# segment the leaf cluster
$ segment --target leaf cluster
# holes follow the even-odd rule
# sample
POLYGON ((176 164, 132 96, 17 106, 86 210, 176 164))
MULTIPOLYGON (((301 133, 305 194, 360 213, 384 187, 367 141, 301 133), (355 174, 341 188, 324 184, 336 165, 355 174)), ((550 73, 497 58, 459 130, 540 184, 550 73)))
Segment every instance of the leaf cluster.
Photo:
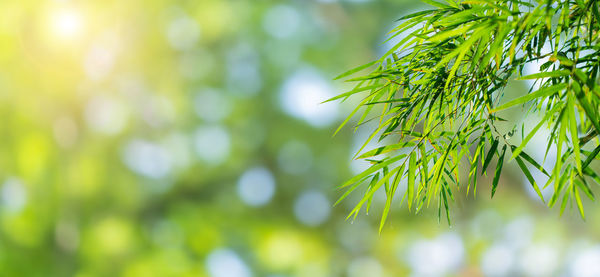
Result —
POLYGON ((378 121, 377 125, 358 152, 356 158, 368 160, 372 166, 338 187, 346 190, 338 202, 361 188, 365 194, 348 216, 354 219, 364 206, 368 211, 375 192, 384 188, 387 198, 380 224, 382 228, 402 180, 406 179, 406 191, 400 198, 406 202, 409 210, 417 212, 430 205, 437 205, 439 218, 444 214, 450 223, 449 207, 459 189, 476 192, 478 180, 496 160, 490 196, 496 193, 505 160, 514 160, 539 196, 551 207, 560 202, 561 213, 569 203, 575 203, 583 218, 582 194, 593 200, 592 183, 600 184, 600 177, 590 166, 600 151, 598 140, 600 132, 600 87, 598 76, 600 65, 600 11, 596 0, 579 0, 501 1, 483 0, 438 2, 431 0, 423 0, 435 8, 414 13, 400 18, 401 23, 390 34, 390 39, 401 38, 387 53, 377 60, 337 76, 355 84, 354 88, 329 100, 344 100, 350 97, 360 97, 360 102, 338 129, 348 123, 356 114, 360 114, 357 127, 367 122, 378 121), (547 140, 546 155, 554 148, 558 156, 552 169, 546 169, 524 150, 533 137, 543 127, 553 130, 547 140), (502 111, 521 106, 529 116, 542 118, 531 131, 515 124, 506 131, 497 125, 511 123, 501 117, 502 111), (534 84, 517 99, 502 100, 507 84, 515 78, 535 80, 534 84), (549 178, 545 184, 538 184, 529 169, 538 170, 549 178), (523 75, 524 67, 529 64, 541 64, 538 74, 523 75), (549 200, 544 199, 540 189, 553 185, 554 193, 549 200), (363 151, 368 144, 377 141, 381 147, 368 151, 363 151), (366 69, 373 69, 370 73, 357 77, 350 77, 366 69), (469 167, 468 174, 460 174, 461 163, 469 167))

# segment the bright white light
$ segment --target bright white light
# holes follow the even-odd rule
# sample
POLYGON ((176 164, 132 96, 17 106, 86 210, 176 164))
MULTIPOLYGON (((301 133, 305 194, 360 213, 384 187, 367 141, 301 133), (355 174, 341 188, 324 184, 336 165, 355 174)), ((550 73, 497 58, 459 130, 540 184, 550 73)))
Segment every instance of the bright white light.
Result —
POLYGON ((237 253, 231 250, 227 249, 218 249, 211 252, 207 257, 205 262, 206 266, 208 272, 211 277, 251 277, 252 275, 251 271, 244 261, 239 257, 237 253))
POLYGON ((17 213, 21 211, 24 207, 27 201, 27 192, 25 188, 20 179, 14 178, 10 178, 5 181, 0 190, 0 200, 2 205, 4 209, 11 213, 17 213))
POLYGON ((600 276, 600 246, 596 246, 596 247, 589 249, 583 251, 579 253, 573 261, 570 268, 571 276, 584 277, 589 277, 600 276))
POLYGON ((458 270, 461 266, 463 262, 464 251, 463 242, 459 235, 452 233, 446 233, 432 240, 419 240, 412 245, 409 251, 408 261, 416 276, 441 276, 450 275, 458 270))
POLYGON ((260 167, 255 167, 243 173, 238 182, 237 187, 238 196, 240 197, 243 202, 251 206, 261 206, 267 204, 273 196, 275 191, 275 180, 271 173, 266 168, 260 167))
POLYGON ((337 119, 338 111, 338 105, 332 102, 320 104, 324 101, 333 96, 333 90, 330 84, 317 72, 313 69, 309 68, 305 68, 299 70, 286 80, 281 90, 281 104, 285 112, 292 116, 306 121, 311 125, 315 127, 324 127, 333 123, 337 119))
POLYGON ((164 177, 171 171, 171 158, 166 150, 159 145, 143 140, 135 139, 127 144, 124 150, 124 154, 123 158, 126 165, 132 170, 137 173, 150 178, 157 179, 164 177))
POLYGON ((307 191, 302 194, 296 201, 294 205, 294 213, 297 219, 304 224, 310 226, 316 226, 321 224, 326 221, 330 214, 330 203, 324 194, 318 191, 307 191))
POLYGON ((485 276, 509 276, 513 269, 515 261, 514 257, 515 255, 514 251, 508 247, 500 244, 491 247, 484 253, 481 262, 481 269, 485 276))
POLYGON ((221 164, 228 159, 230 152, 230 136, 228 131, 224 128, 220 126, 205 126, 197 128, 195 135, 195 150, 200 159, 205 163, 213 166, 221 164))
POLYGON ((71 39, 79 35, 83 28, 83 23, 81 15, 77 11, 69 9, 62 9, 56 11, 51 14, 51 26, 54 35, 63 39, 71 39))

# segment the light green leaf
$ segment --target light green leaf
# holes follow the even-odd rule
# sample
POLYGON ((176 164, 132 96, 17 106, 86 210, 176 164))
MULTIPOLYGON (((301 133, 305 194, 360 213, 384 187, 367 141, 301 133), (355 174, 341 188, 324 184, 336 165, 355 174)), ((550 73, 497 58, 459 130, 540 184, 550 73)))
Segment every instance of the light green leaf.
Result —
POLYGON ((369 67, 377 63, 377 61, 373 61, 368 63, 367 63, 354 68, 343 73, 334 78, 334 80, 337 80, 351 75, 369 67))
POLYGON ((516 105, 523 104, 538 98, 543 97, 547 97, 553 94, 566 88, 568 84, 564 83, 560 83, 552 86, 539 89, 539 90, 521 97, 508 102, 500 106, 493 109, 490 113, 494 113, 511 107, 516 105))
POLYGON ((542 72, 524 76, 523 76, 517 79, 519 80, 536 79, 543 78, 548 78, 561 77, 570 75, 570 71, 568 70, 558 70, 556 71, 542 72))

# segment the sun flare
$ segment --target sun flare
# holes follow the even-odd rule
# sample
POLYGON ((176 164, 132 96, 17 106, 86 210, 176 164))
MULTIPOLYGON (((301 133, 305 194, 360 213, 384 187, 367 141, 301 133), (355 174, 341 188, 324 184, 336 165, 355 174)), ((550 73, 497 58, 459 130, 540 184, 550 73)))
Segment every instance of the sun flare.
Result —
POLYGON ((52 34, 56 37, 61 39, 70 40, 74 39, 81 35, 84 25, 83 19, 80 13, 73 9, 65 8, 54 10, 50 15, 50 26, 52 34))

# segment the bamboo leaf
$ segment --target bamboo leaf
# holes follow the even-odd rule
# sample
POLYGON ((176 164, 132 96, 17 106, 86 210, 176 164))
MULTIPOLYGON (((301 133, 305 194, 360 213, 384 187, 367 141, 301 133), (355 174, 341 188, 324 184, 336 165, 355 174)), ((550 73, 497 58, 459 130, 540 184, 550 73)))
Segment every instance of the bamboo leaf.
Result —
POLYGON ((339 79, 344 78, 360 71, 367 68, 372 66, 377 63, 377 61, 374 61, 367 63, 354 68, 343 73, 334 78, 334 80, 338 80, 339 79))
POLYGON ((376 164, 372 166, 368 169, 357 175, 352 178, 338 187, 339 188, 343 188, 355 183, 356 182, 372 174, 386 166, 398 161, 406 156, 407 155, 401 155, 393 157, 376 164))
POLYGON ((482 172, 485 173, 487 168, 491 161, 493 157, 496 152, 499 143, 500 142, 496 139, 495 138, 490 149, 486 156, 482 169, 482 172))
POLYGON ((583 220, 585 220, 585 215, 583 205, 578 191, 576 186, 573 186, 573 190, 575 198, 579 212, 583 220))
POLYGON ((409 212, 412 208, 412 204, 414 197, 414 188, 416 168, 416 155, 413 151, 410 155, 409 162, 408 179, 407 190, 408 204, 409 212))
POLYGON ((382 87, 382 85, 378 84, 374 85, 367 86, 359 87, 347 92, 328 99, 322 102, 321 103, 321 104, 336 100, 343 98, 345 98, 360 92, 376 89, 382 87))
POLYGON ((574 157, 576 164, 577 171, 582 175, 582 166, 580 150, 576 119, 575 116, 575 104, 572 98, 569 95, 568 100, 567 111, 569 122, 568 120, 569 132, 571 135, 571 139, 573 147, 574 157))
POLYGON ((549 78, 562 77, 570 75, 570 71, 568 70, 558 70, 556 71, 542 72, 524 76, 523 76, 517 79, 519 80, 536 79, 543 78, 549 78))
POLYGON ((492 199, 496 191, 501 173, 503 164, 504 156, 506 151, 507 145, 504 145, 502 151, 502 152, 499 158, 498 163, 496 168, 494 177, 492 185, 491 195, 492 199))
POLYGON ((566 88, 568 84, 562 83, 548 87, 543 88, 535 92, 526 95, 516 99, 510 101, 492 110, 491 113, 494 113, 511 107, 516 105, 523 104, 538 98, 543 97, 547 97, 553 94, 566 88))
MULTIPOLYGON (((384 207, 384 208, 380 222, 379 231, 380 234, 382 230, 388 216, 398 183, 397 182, 400 178, 397 176, 401 176, 403 173, 404 169, 404 165, 402 165, 395 170, 396 177, 387 195, 386 203, 384 207)), ((393 171, 390 175, 394 174, 394 172, 393 171)))
POLYGON ((518 157, 514 158, 516 159, 517 163, 524 174, 532 186, 534 190, 538 195, 543 202, 545 202, 544 198, 535 180, 531 174, 529 170, 522 160, 518 157))
POLYGON ((591 153, 586 159, 583 163, 582 166, 582 170, 588 167, 591 162, 593 161, 600 151, 600 145, 598 145, 591 153))

